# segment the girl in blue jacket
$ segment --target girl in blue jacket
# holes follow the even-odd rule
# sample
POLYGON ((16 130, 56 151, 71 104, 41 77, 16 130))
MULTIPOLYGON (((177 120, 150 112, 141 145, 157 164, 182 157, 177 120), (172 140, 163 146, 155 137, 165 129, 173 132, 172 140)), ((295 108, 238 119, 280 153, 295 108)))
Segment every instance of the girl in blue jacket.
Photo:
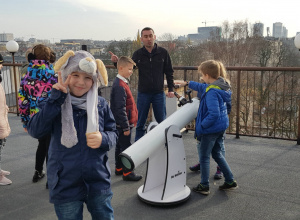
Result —
MULTIPOLYGON (((230 82, 227 78, 227 75, 226 70, 223 64, 223 63, 218 61, 220 66, 220 77, 225 78, 223 79, 227 82, 224 86, 228 87, 230 86, 230 82)), ((217 166, 217 169, 215 174, 214 175, 214 179, 218 180, 221 179, 222 179, 223 175, 221 170, 219 166, 217 166)), ((198 162, 198 163, 194 165, 189 167, 190 170, 195 172, 200 171, 200 162, 198 162)), ((232 105, 230 99, 230 102, 226 102, 227 111, 228 115, 230 114, 232 105)), ((221 151, 224 157, 225 157, 225 147, 224 143, 221 147, 221 151)), ((198 139, 197 141, 197 148, 199 154, 200 150, 199 152, 200 147, 200 143, 198 139)), ((197 93, 197 97, 198 97, 200 101, 201 98, 201 94, 199 93, 197 93)), ((201 83, 205 83, 201 77, 200 81, 201 83)), ((224 135, 224 141, 225 139, 225 133, 224 135)), ((196 137, 196 132, 195 134, 195 139, 196 137)), ((225 89, 227 90, 226 87, 225 89)), ((199 159, 200 161, 200 158, 199 159)))
POLYGON ((83 203, 86 203, 88 210, 91 214, 93 219, 114 219, 111 203, 112 194, 110 178, 111 174, 108 162, 108 157, 107 152, 116 144, 117 136, 116 124, 112 113, 106 101, 102 97, 98 97, 98 79, 107 86, 107 73, 104 65, 101 60, 95 60, 93 56, 85 51, 68 51, 65 55, 58 60, 54 68, 58 73, 58 83, 53 85, 50 98, 39 105, 40 110, 29 121, 27 128, 30 135, 37 138, 51 132, 51 139, 47 167, 50 202, 53 203, 58 219, 82 219, 83 211, 83 203))
POLYGON ((193 191, 206 195, 210 193, 209 189, 210 153, 214 159, 222 171, 225 178, 225 183, 218 188, 221 190, 237 189, 237 185, 230 168, 225 158, 222 153, 222 146, 224 146, 224 140, 225 130, 229 127, 229 122, 227 108, 227 103, 231 103, 231 93, 230 86, 224 78, 220 77, 221 66, 219 61, 209 60, 204 62, 198 67, 198 71, 202 74, 202 78, 205 83, 200 83, 192 81, 188 82, 183 82, 182 85, 187 85, 194 90, 201 94, 200 104, 196 120, 196 136, 200 143, 199 154, 201 174, 201 179, 200 184, 193 188, 193 191))

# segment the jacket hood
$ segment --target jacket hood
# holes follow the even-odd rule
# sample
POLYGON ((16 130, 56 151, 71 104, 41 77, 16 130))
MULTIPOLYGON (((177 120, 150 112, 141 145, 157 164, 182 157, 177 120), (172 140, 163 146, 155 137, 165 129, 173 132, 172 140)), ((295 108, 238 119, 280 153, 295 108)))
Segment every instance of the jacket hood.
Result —
POLYGON ((220 77, 216 80, 216 81, 210 84, 211 85, 215 85, 221 88, 221 89, 226 91, 230 89, 231 87, 229 84, 224 78, 220 77))
POLYGON ((207 86, 206 91, 207 93, 209 90, 213 90, 219 94, 222 98, 224 102, 231 102, 231 95, 232 93, 230 89, 230 85, 221 77, 219 79, 212 83, 207 86))

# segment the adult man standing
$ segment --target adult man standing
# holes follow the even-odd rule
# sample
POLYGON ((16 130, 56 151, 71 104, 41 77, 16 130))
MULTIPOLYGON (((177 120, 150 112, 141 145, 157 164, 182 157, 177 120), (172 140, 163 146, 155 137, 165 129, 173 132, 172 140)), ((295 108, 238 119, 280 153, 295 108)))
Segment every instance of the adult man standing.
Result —
MULTIPOLYGON (((173 70, 169 54, 167 50, 158 46, 155 42, 156 37, 153 29, 149 27, 145 27, 141 32, 141 40, 144 46, 134 52, 132 58, 139 70, 138 95, 137 99, 138 119, 136 131, 135 141, 139 140, 145 133, 145 125, 150 107, 151 102, 155 118, 158 123, 162 122, 166 117, 166 95, 164 92, 164 73, 166 77, 168 89, 167 97, 171 98, 174 97, 173 86, 174 88, 173 70)), ((118 60, 118 57, 110 51, 111 59, 115 64, 118 60)))

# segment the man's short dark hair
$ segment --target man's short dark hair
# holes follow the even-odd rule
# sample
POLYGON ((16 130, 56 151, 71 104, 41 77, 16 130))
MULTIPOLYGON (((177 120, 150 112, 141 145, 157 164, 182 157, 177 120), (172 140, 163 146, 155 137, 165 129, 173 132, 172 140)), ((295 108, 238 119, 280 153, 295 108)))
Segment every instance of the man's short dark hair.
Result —
POLYGON ((149 27, 144 27, 146 28, 143 28, 141 32, 141 37, 143 33, 143 31, 150 31, 150 29, 153 33, 154 35, 154 30, 153 29, 149 27))

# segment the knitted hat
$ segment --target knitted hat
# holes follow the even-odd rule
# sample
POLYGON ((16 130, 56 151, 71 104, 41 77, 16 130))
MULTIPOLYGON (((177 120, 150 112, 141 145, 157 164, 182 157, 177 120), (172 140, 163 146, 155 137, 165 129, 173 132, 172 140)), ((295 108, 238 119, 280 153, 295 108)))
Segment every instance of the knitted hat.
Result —
MULTIPOLYGON (((88 119, 86 133, 95 132, 99 130, 98 119, 98 111, 97 107, 98 101, 98 85, 99 79, 102 84, 107 86, 108 82, 108 78, 106 69, 103 63, 100 59, 96 59, 89 53, 83 50, 74 52, 70 50, 65 53, 56 63, 54 67, 55 72, 61 71, 63 81, 65 81, 70 74, 74 72, 80 72, 85 73, 93 77, 93 84, 91 88, 87 94, 87 99, 86 103, 87 107, 87 117, 88 119)), ((62 132, 61 143, 66 147, 70 148, 78 143, 77 135, 76 130, 74 126, 72 106, 70 93, 68 93, 67 97, 62 107, 61 115, 62 119, 62 132)))
POLYGON ((0 53, 0 64, 2 64, 4 62, 3 57, 0 53))

